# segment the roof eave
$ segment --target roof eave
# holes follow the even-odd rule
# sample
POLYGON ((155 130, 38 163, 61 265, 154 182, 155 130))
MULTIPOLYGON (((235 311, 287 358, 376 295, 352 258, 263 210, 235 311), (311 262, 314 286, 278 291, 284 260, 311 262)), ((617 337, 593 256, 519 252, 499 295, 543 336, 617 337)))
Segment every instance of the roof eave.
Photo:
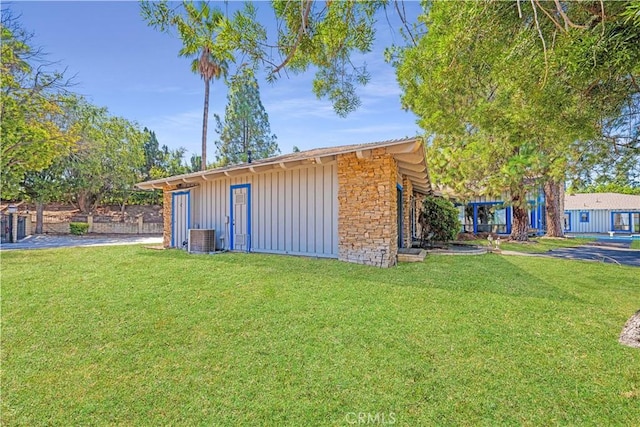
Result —
MULTIPOLYGON (((212 169, 148 181, 136 184, 137 188, 144 190, 164 189, 169 187, 187 183, 189 184, 200 183, 222 176, 238 176, 244 174, 258 173, 276 169, 285 170, 315 164, 326 164, 336 160, 338 155, 355 152, 361 158, 370 155, 371 150, 379 148, 386 148, 388 153, 397 156, 414 153, 422 148, 421 153, 426 169, 426 161, 424 143, 421 137, 414 137, 401 140, 395 140, 358 146, 337 147, 332 151, 318 155, 313 155, 314 150, 309 150, 309 156, 288 158, 276 157, 272 160, 266 159, 266 161, 254 163, 245 163, 223 168, 212 169)), ((426 172, 426 186, 430 187, 428 172, 426 172)))

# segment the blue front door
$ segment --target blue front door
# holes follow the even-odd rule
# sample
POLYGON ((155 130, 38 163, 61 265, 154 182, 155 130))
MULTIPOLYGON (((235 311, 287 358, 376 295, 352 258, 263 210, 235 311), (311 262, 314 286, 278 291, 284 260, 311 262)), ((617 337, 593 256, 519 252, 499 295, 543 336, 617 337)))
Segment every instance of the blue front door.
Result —
POLYGON ((188 192, 174 192, 172 195, 172 222, 171 247, 182 249, 186 249, 188 241, 188 230, 190 226, 190 193, 188 192))

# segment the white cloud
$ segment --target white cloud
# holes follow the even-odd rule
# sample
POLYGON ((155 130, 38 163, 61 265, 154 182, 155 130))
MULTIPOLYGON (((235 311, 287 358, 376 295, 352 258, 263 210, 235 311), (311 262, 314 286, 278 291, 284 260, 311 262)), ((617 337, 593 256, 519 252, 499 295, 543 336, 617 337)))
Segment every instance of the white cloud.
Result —
POLYGON ((388 134, 392 133, 398 137, 411 136, 416 133, 418 126, 408 127, 406 123, 402 123, 400 124, 367 125, 354 128, 347 128, 339 130, 340 133, 355 135, 362 134, 388 134))
POLYGON ((316 118, 323 118, 327 119, 335 117, 336 115, 330 102, 316 99, 309 97, 294 97, 288 98, 262 100, 265 108, 270 117, 284 117, 292 119, 298 119, 307 117, 316 118))
POLYGON ((190 110, 192 111, 183 112, 172 115, 167 115, 151 119, 149 123, 159 127, 170 127, 177 130, 187 130, 193 128, 194 126, 198 127, 201 123, 202 117, 202 110, 190 110))
POLYGON ((161 86, 141 84, 128 87, 128 91, 132 92, 153 93, 160 94, 173 93, 184 92, 184 89, 179 86, 161 86))

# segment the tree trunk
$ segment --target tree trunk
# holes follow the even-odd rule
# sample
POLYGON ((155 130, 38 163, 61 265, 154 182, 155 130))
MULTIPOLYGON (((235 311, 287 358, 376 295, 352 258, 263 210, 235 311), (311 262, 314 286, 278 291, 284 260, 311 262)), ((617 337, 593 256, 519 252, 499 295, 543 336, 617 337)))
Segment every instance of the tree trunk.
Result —
POLYGON ((98 194, 100 195, 94 195, 91 203, 91 207, 89 211, 85 213, 88 213, 95 212, 99 205, 102 200, 102 194, 98 194))
POLYGON ((76 204, 78 208, 81 212, 86 214, 89 213, 97 207, 101 199, 101 195, 95 195, 90 192, 86 191, 81 191, 76 196, 76 204))
POLYGON ((36 226, 35 233, 38 234, 42 234, 43 232, 43 225, 44 207, 44 203, 41 201, 36 201, 36 226))
POLYGON ((201 165, 201 170, 206 170, 207 160, 206 156, 207 146, 207 133, 208 119, 209 99, 210 83, 209 79, 205 78, 204 77, 205 85, 204 110, 203 119, 202 142, 201 165))
POLYGON ((545 205, 546 227, 546 237, 564 237, 563 223, 564 203, 564 187, 562 183, 551 179, 544 183, 545 205))
POLYGON ((123 196, 123 200, 121 204, 120 217, 121 215, 121 222, 125 222, 125 211, 126 203, 128 198, 123 196))
POLYGON ((526 202, 526 196, 520 191, 512 191, 512 205, 513 217, 512 228, 510 238, 516 241, 528 241, 529 217, 526 202))
POLYGON ((88 198, 86 193, 85 192, 81 192, 77 194, 76 200, 76 204, 79 210, 83 213, 87 213, 89 209, 88 208, 88 198))

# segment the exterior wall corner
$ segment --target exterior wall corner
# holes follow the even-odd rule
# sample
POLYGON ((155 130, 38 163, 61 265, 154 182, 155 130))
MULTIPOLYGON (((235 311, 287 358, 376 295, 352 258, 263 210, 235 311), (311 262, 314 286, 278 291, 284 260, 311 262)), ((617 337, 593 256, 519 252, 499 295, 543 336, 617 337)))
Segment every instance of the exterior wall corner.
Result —
POLYGON ((172 220, 172 190, 176 189, 176 186, 165 186, 163 189, 163 248, 169 248, 171 244, 172 220))
POLYGON ((375 149, 369 158, 359 159, 354 152, 337 155, 338 172, 338 260, 381 267, 396 266, 398 245, 397 204, 397 166, 392 156, 383 149, 375 149))

